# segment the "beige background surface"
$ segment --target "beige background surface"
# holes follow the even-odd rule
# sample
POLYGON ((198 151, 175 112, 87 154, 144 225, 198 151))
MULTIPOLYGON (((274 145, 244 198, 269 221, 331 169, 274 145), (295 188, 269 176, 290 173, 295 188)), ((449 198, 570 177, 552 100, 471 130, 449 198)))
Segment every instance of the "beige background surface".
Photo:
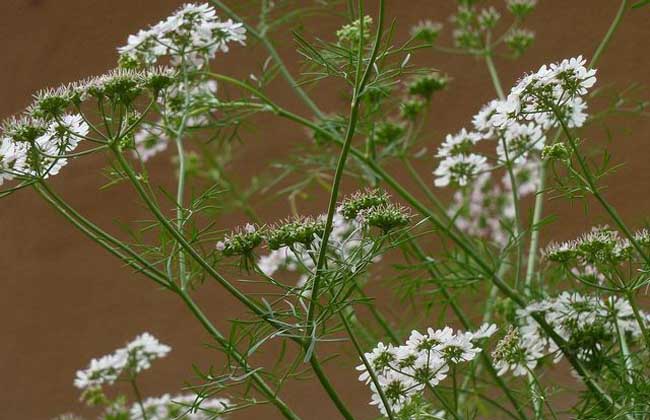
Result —
MULTIPOLYGON (((205 368, 222 360, 201 345, 208 338, 174 297, 156 290, 148 281, 129 272, 101 249, 72 228, 31 191, 21 191, 0 203, 0 419, 44 419, 79 407, 78 394, 72 386, 73 373, 94 356, 104 354, 146 329, 174 348, 172 354, 146 375, 143 387, 147 396, 176 390, 192 377, 191 362, 205 368)), ((124 43, 127 35, 168 15, 182 1, 166 0, 1 0, 0 5, 0 118, 21 111, 35 90, 103 72, 116 64, 115 47, 124 43)), ((528 25, 539 34, 535 46, 519 62, 498 61, 505 87, 520 75, 550 61, 580 54, 591 55, 619 4, 613 0, 541 0, 528 25)), ((650 149, 648 120, 618 118, 612 150, 616 159, 627 164, 607 180, 607 195, 634 227, 642 224, 650 207, 648 159, 650 149)), ((437 97, 431 114, 430 147, 435 147, 445 133, 460 129, 483 103, 494 96, 484 65, 469 58, 426 53, 417 62, 441 69, 455 78, 451 90, 437 97)), ((96 188, 103 182, 99 170, 105 162, 100 157, 75 161, 53 183, 82 213, 104 226, 111 226, 114 220, 128 220, 145 214, 126 185, 103 193, 96 188)), ((599 86, 612 83, 622 87, 636 81, 647 84, 650 80, 648 47, 650 7, 629 13, 599 67, 599 86)), ((239 181, 290 151, 290 146, 304 140, 304 134, 288 125, 263 118, 264 129, 247 134, 242 158, 236 165, 239 181)), ((445 20, 454 7, 451 0, 388 1, 388 12, 402 30, 422 18, 445 20)), ((306 420, 338 418, 323 392, 314 384, 302 383, 291 386, 284 396, 306 420)), ((550 202, 546 207, 560 216, 543 238, 566 239, 590 225, 606 221, 597 209, 586 216, 582 207, 550 202)), ((376 412, 367 406, 369 395, 365 387, 356 382, 354 372, 347 363, 335 363, 327 368, 345 399, 362 418, 370 418, 376 412)), ((227 327, 227 320, 242 313, 242 308, 214 287, 204 287, 199 300, 219 327, 227 327)), ((244 76, 258 68, 265 56, 260 48, 245 50, 239 47, 215 64, 222 73, 244 76)), ((278 80, 271 90, 272 96, 293 109, 306 113, 278 80)), ((338 25, 334 18, 318 19, 308 24, 308 30, 322 35, 329 33, 338 25)), ((169 155, 153 160, 151 169, 168 186, 169 155)), ((317 94, 322 109, 332 110, 342 106, 339 93, 317 94)), ((234 419, 277 418, 275 412, 261 408, 234 415, 234 419)), ((270 220, 289 214, 286 202, 282 201, 261 210, 270 220)), ((290 63, 297 58, 289 41, 280 50, 290 63)), ((595 129, 590 140, 602 141, 604 132, 595 129)), ((431 160, 420 168, 425 175, 433 168, 431 160)), ((320 209, 324 201, 320 199, 305 208, 320 209)), ((399 176, 399 166, 390 169, 399 176)), ((233 217, 231 223, 242 221, 233 217)))

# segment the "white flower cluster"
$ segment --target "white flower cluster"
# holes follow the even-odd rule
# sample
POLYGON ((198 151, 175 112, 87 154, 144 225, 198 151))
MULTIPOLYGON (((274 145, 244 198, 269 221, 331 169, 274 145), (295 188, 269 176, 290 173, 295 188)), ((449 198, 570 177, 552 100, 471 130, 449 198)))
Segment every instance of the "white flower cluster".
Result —
POLYGON ((524 76, 511 90, 506 100, 498 103, 493 120, 494 125, 502 128, 517 122, 533 122, 544 129, 559 126, 561 121, 569 127, 581 127, 587 119, 586 106, 583 98, 596 81, 596 70, 585 67, 586 60, 579 56, 548 65, 543 65, 537 72, 524 76))
MULTIPOLYGON (((218 51, 227 52, 231 41, 244 44, 246 37, 243 23, 236 23, 231 20, 219 21, 214 8, 206 4, 187 4, 163 21, 128 38, 128 44, 118 49, 123 60, 132 59, 147 66, 155 65, 161 57, 169 57, 172 65, 185 67, 185 69, 201 69, 218 51)), ((188 110, 201 108, 213 109, 218 102, 216 98, 217 82, 195 75, 189 75, 188 80, 174 84, 165 94, 157 99, 164 116, 162 121, 155 123, 145 123, 135 137, 135 156, 145 161, 167 148, 170 136, 160 127, 164 127, 163 120, 177 126, 182 119, 185 126, 198 126, 208 121, 205 113, 183 117, 188 110)))
POLYGON ((120 378, 123 374, 134 375, 150 367, 153 360, 164 357, 168 354, 171 349, 170 347, 159 342, 155 337, 146 332, 138 336, 124 347, 118 349, 111 354, 103 356, 97 359, 92 359, 88 367, 85 369, 77 371, 74 386, 80 389, 85 390, 98 388, 105 384, 110 385, 120 378))
MULTIPOLYGON (((550 337, 546 336, 537 322, 531 315, 536 313, 542 315, 545 320, 576 354, 578 358, 588 362, 596 362, 600 358, 607 357, 608 345, 620 332, 638 340, 642 333, 641 329, 634 316, 633 310, 628 301, 618 297, 585 296, 575 292, 564 292, 556 297, 535 302, 517 311, 517 315, 519 326, 516 331, 511 331, 498 345, 494 355, 499 374, 503 374, 509 370, 516 376, 524 375, 536 366, 539 359, 547 355, 552 355, 555 362, 559 362, 563 356, 557 345, 550 337)), ((647 314, 641 312, 644 322, 648 323, 650 318, 647 314)))
MULTIPOLYGON (((400 346, 386 345, 380 342, 371 352, 365 354, 365 358, 372 369, 392 411, 397 414, 406 407, 416 395, 421 394, 427 385, 435 386, 448 376, 451 365, 473 360, 481 350, 474 342, 492 336, 497 330, 496 325, 483 324, 477 332, 455 332, 449 326, 439 330, 428 328, 424 334, 414 330, 404 345, 400 346)), ((372 392, 371 405, 377 405, 382 414, 386 415, 387 411, 365 364, 361 364, 355 368, 361 372, 359 380, 370 385, 372 392)))
MULTIPOLYGON (((588 271, 598 270, 598 266, 608 266, 612 264, 616 265, 623 262, 632 260, 636 252, 630 241, 626 238, 621 237, 620 233, 605 226, 596 226, 589 232, 582 235, 577 239, 559 243, 552 243, 544 250, 544 254, 547 259, 551 261, 566 264, 575 264, 584 268, 591 266, 588 271)), ((638 239, 639 233, 636 234, 638 239)))
POLYGON ((88 134, 89 128, 80 115, 64 115, 60 118, 47 123, 35 120, 10 121, 6 126, 4 131, 0 136, 0 186, 6 180, 12 180, 16 178, 27 178, 36 177, 44 179, 58 174, 63 166, 67 164, 68 160, 66 156, 75 150, 83 137, 88 134), (26 127, 37 132, 32 140, 21 139, 17 132, 26 127))
POLYGON ((222 418, 218 415, 226 410, 230 404, 230 400, 223 398, 197 399, 197 396, 192 394, 184 394, 173 396, 165 394, 159 397, 152 397, 145 399, 142 403, 142 407, 138 404, 133 404, 130 410, 130 420, 194 420, 218 420, 222 418), (190 410, 193 406, 198 408, 194 411, 190 410), (144 408, 144 414, 147 416, 143 416, 142 408, 144 408), (194 404, 199 401, 198 405, 194 404))
POLYGON ((178 65, 182 63, 191 64, 198 67, 203 65, 213 58, 218 51, 228 52, 230 42, 244 43, 246 39, 246 31, 242 23, 236 23, 229 19, 225 21, 219 20, 213 7, 207 4, 186 4, 173 14, 162 21, 129 37, 126 45, 117 49, 121 56, 131 58, 148 65, 153 65, 162 57, 166 56, 170 57, 172 65, 178 65))
POLYGON ((530 153, 541 151, 546 141, 545 131, 563 122, 569 127, 581 127, 586 120, 586 104, 582 98, 595 83, 595 70, 586 68, 582 56, 561 61, 562 62, 543 66, 535 73, 525 76, 513 87, 505 100, 494 100, 485 105, 473 118, 474 131, 470 132, 463 128, 457 135, 448 135, 445 141, 439 148, 436 157, 442 160, 434 173, 436 177, 435 185, 441 187, 451 185, 464 186, 481 173, 489 170, 486 157, 474 152, 473 148, 479 141, 489 139, 497 140, 496 151, 499 163, 517 166, 525 164, 530 153))

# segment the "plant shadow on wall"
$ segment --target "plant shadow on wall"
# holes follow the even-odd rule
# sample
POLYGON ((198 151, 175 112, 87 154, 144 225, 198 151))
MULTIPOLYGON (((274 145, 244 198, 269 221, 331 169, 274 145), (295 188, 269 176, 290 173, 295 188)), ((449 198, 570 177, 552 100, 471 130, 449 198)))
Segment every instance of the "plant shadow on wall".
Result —
POLYGON ((284 400, 284 385, 305 379, 319 383, 342 418, 358 418, 322 367, 336 355, 328 343, 347 342, 378 417, 387 419, 544 418, 648 418, 648 315, 638 304, 649 282, 650 231, 628 227, 608 200, 600 182, 614 167, 607 150, 592 150, 580 135, 584 128, 618 114, 645 115, 646 102, 621 92, 603 109, 587 114, 587 103, 605 92, 596 89, 596 66, 625 14, 646 4, 623 2, 589 61, 581 56, 546 65, 524 76, 508 91, 501 84, 494 59, 523 55, 536 37, 523 24, 536 5, 536 0, 509 0, 499 9, 463 0, 451 20, 454 45, 439 45, 440 23, 425 21, 413 27, 408 41, 395 42, 395 23, 386 21, 384 1, 378 0, 376 16, 366 15, 364 1, 345 3, 345 22, 335 34, 316 37, 297 30, 293 35, 304 66, 300 79, 294 78, 275 49, 271 36, 296 25, 304 15, 323 13, 329 2, 304 7, 288 2, 263 2, 249 22, 220 1, 185 5, 161 22, 132 36, 120 50, 119 67, 103 75, 36 94, 27 111, 3 124, 0 148, 0 179, 6 199, 21 189, 31 189, 74 226, 127 266, 179 298, 212 339, 211 346, 226 355, 225 365, 205 371, 195 368, 195 383, 174 394, 151 397, 139 390, 138 376, 171 349, 146 332, 112 353, 91 361, 74 379, 82 399, 105 419, 209 419, 226 417, 253 405, 266 404, 270 418, 298 419, 301 415, 284 400), (413 163, 428 158, 425 118, 436 92, 447 88, 451 78, 439 71, 412 65, 412 56, 432 51, 470 56, 485 63, 497 97, 481 108, 466 128, 447 136, 437 149, 433 176, 420 174, 413 163), (85 217, 54 189, 50 181, 69 161, 100 153, 109 157, 106 187, 127 183, 151 215, 148 221, 131 220, 119 239, 85 217), (274 176, 237 191, 225 170, 233 155, 240 128, 258 113, 285 120, 310 133, 312 142, 297 157, 276 165, 274 176), (610 225, 597 227, 573 241, 543 246, 539 234, 548 222, 543 206, 546 199, 583 200, 592 197, 608 215, 610 225), (411 321, 384 314, 372 295, 372 271, 400 257, 391 286, 397 297, 435 322, 424 330, 411 321), (262 72, 242 81, 210 70, 211 59, 251 40, 262 45, 269 55, 262 72), (226 331, 219 330, 193 299, 205 282, 215 282, 243 306, 226 331), (175 148, 177 190, 164 191, 149 178, 147 162, 168 147, 175 148), (325 115, 306 89, 327 80, 346 89, 349 108, 325 115), (286 195, 295 213, 278 222, 260 220, 252 199, 276 190, 286 195), (322 215, 300 215, 295 204, 314 184, 323 186, 330 199, 322 215), (284 109, 267 92, 268 84, 278 76, 304 104, 301 114, 284 109), (246 215, 251 222, 225 233, 212 222, 219 213, 233 209, 246 215), (547 379, 554 362, 569 365, 573 376, 561 385, 547 379), (466 291, 485 291, 482 310, 466 312, 466 291), (258 366, 255 357, 269 347, 282 349, 274 365, 258 366), (385 168, 394 161, 418 189, 412 192, 385 168), (358 192, 347 196, 340 192, 343 179, 357 180, 358 192), (557 396, 569 394, 576 403, 567 410, 556 405, 557 396), (422 244, 433 237, 440 245, 435 257, 422 244), (448 204, 438 196, 441 188, 454 192, 448 204), (525 214, 526 196, 534 200, 530 221, 525 214), (118 382, 130 385, 128 394, 110 387, 118 382))

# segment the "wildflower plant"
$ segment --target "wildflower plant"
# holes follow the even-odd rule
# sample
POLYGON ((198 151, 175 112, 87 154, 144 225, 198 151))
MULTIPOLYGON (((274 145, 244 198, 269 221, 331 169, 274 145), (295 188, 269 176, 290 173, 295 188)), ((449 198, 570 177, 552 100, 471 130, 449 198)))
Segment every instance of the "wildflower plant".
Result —
POLYGON ((556 60, 523 75, 508 91, 501 85, 495 57, 518 58, 530 48, 536 35, 523 24, 538 5, 536 0, 508 0, 499 7, 479 1, 458 1, 457 11, 449 20, 452 45, 443 45, 445 26, 431 18, 411 27, 407 41, 399 43, 387 21, 385 0, 377 0, 376 15, 367 14, 368 2, 349 3, 333 34, 311 34, 296 22, 330 3, 305 8, 300 2, 261 2, 252 19, 244 18, 222 1, 184 5, 167 18, 131 36, 118 50, 117 68, 101 75, 36 93, 26 111, 5 121, 0 132, 0 197, 30 188, 71 224, 131 269, 178 297, 226 358, 221 368, 195 369, 199 382, 178 395, 143 396, 137 382, 141 374, 171 350, 147 332, 111 354, 92 360, 73 380, 86 403, 101 407, 100 419, 214 419, 265 402, 269 418, 310 418, 285 402, 285 384, 305 377, 319 383, 341 419, 360 419, 362 404, 340 394, 323 365, 333 357, 331 342, 340 343, 342 366, 357 372, 376 416, 387 419, 544 418, 648 418, 649 314, 641 304, 650 279, 650 232, 629 227, 610 203, 600 181, 611 168, 596 166, 581 130, 594 122, 587 109, 595 94, 598 64, 629 5, 625 0, 594 54, 556 60), (126 220, 124 234, 114 235, 87 218, 55 190, 50 178, 64 175, 69 164, 92 153, 108 156, 105 187, 127 183, 149 213, 148 220, 126 220), (488 104, 476 104, 476 114, 442 139, 428 133, 426 119, 442 90, 455 88, 452 76, 441 70, 412 65, 412 56, 431 53, 466 55, 484 62, 496 95, 488 104), (262 113, 298 126, 301 148, 241 189, 231 178, 241 132, 262 113), (547 224, 542 204, 551 196, 570 200, 591 197, 607 213, 609 223, 567 242, 542 244, 539 233, 547 224), (230 316, 229 329, 213 322, 195 300, 205 282, 215 282, 241 305, 243 313, 230 316), (260 71, 243 80, 223 74, 230 48, 248 48, 252 42, 269 54, 260 71), (293 75, 274 46, 275 35, 291 26, 301 62, 301 75, 293 75), (150 161, 169 149, 174 163, 175 191, 167 192, 146 171, 150 161), (347 105, 326 115, 310 92, 326 82, 343 90, 347 105), (304 106, 295 112, 283 107, 266 87, 276 75, 288 82, 285 92, 295 94, 304 106), (257 197, 286 196, 290 211, 278 221, 259 214, 257 197), (316 190, 327 199, 327 206, 309 215, 300 211, 302 200, 316 190), (547 376, 559 362, 574 374, 562 388, 547 376), (222 215, 233 211, 247 220, 240 227, 222 226, 222 215), (275 364, 260 366, 259 354, 268 348, 281 350, 275 364), (566 413, 556 406, 556 393, 572 393, 573 406, 566 413), (132 386, 132 397, 112 387, 122 381, 132 386), (417 316, 382 309, 394 302, 417 316), (423 176, 414 162, 427 161, 431 169, 423 176), (344 178, 358 192, 342 193, 344 178))

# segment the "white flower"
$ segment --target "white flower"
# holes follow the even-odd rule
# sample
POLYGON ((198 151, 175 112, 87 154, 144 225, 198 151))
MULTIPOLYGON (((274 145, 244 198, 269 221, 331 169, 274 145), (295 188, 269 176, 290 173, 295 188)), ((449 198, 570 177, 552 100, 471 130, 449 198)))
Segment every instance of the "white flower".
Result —
MULTIPOLYGON (((397 372, 390 371, 386 375, 379 378, 379 383, 387 399, 393 413, 399 413, 417 391, 413 379, 397 372)), ((370 405, 377 405, 379 410, 383 415, 387 415, 387 410, 383 403, 375 385, 371 383, 371 389, 372 393, 370 405)))
POLYGON ((550 64, 550 68, 558 82, 562 88, 564 94, 575 95, 586 95, 589 88, 593 87, 596 82, 596 69, 588 69, 585 67, 586 61, 581 55, 573 58, 563 60, 559 63, 550 64))
POLYGON ((160 57, 169 56, 173 65, 193 65, 197 67, 202 66, 218 52, 228 52, 230 42, 244 43, 246 39, 246 31, 242 23, 236 23, 229 19, 225 21, 218 20, 215 9, 207 4, 186 4, 169 17, 146 30, 141 30, 135 35, 129 36, 125 46, 118 48, 119 55, 140 61, 147 65, 154 65, 160 57))
POLYGON ((453 363, 458 363, 473 360, 481 350, 480 348, 474 346, 472 342, 473 336, 470 332, 465 334, 457 334, 439 346, 439 350, 445 359, 453 363))
POLYGON ((433 173, 437 177, 434 183, 436 187, 444 187, 452 184, 454 185, 465 186, 478 175, 483 172, 489 170, 486 157, 474 153, 467 155, 450 156, 441 161, 438 167, 433 173))
POLYGON ((578 57, 564 60, 558 63, 542 66, 537 72, 524 76, 511 90, 506 101, 499 104, 492 120, 497 127, 503 127, 514 122, 533 121, 545 129, 560 125, 558 119, 562 119, 570 127, 579 127, 583 125, 586 119, 586 105, 582 98, 596 82, 596 70, 585 68, 586 61, 579 55, 578 57))
POLYGON ((132 374, 136 374, 151 366, 151 361, 155 359, 165 357, 171 349, 169 346, 162 344, 154 337, 148 333, 144 333, 138 336, 124 347, 117 349, 114 353, 103 356, 97 359, 92 359, 89 365, 86 369, 77 371, 74 385, 80 389, 87 389, 100 387, 104 384, 112 385, 126 369, 132 374))
POLYGON ((540 126, 532 122, 526 124, 513 123, 506 126, 498 142, 496 151, 501 162, 511 162, 517 165, 522 165, 526 163, 529 153, 533 151, 541 151, 544 146, 546 138, 540 126))
MULTIPOLYGON (((372 367, 376 374, 383 375, 385 372, 390 370, 390 366, 396 361, 396 356, 395 349, 391 344, 386 345, 381 342, 379 342, 375 348, 370 353, 365 353, 365 357, 369 365, 372 367)), ((365 364, 362 363, 355 368, 362 373, 357 377, 361 382, 370 383, 371 381, 371 376, 367 369, 365 364)))
POLYGON ((128 354, 124 352, 117 352, 110 355, 106 355, 96 359, 92 359, 86 369, 77 371, 74 383, 75 387, 82 389, 89 389, 98 387, 104 384, 113 384, 118 378, 127 364, 128 360, 128 354))
POLYGON ((34 176, 40 176, 44 178, 51 176, 57 175, 61 169, 67 164, 68 158, 64 156, 74 151, 79 144, 82 137, 87 135, 89 131, 89 127, 83 120, 82 115, 77 114, 73 115, 65 115, 58 121, 54 121, 49 124, 44 134, 35 139, 34 144, 31 149, 34 156, 39 156, 30 165, 29 172, 34 176))
MULTIPOLYGON (((541 163, 538 159, 529 159, 524 164, 515 166, 513 169, 513 173, 517 188, 517 196, 521 198, 537 191, 539 187, 539 170, 541 163)), ((506 190, 512 191, 512 183, 509 173, 505 173, 502 179, 502 182, 506 190)))
POLYGON ((26 165, 28 148, 25 143, 18 143, 7 137, 0 137, 0 185, 2 185, 5 180, 11 180, 20 175, 24 174, 26 170, 26 165))
POLYGON ((171 351, 170 347, 159 342, 155 337, 150 334, 145 332, 126 345, 125 351, 129 354, 130 364, 131 362, 130 368, 137 373, 150 367, 153 360, 164 357, 171 351))
POLYGON ((494 118, 498 107, 501 101, 495 99, 491 101, 482 107, 478 113, 473 117, 472 122, 475 130, 481 133, 484 138, 492 138, 494 134, 495 126, 494 118))
MULTIPOLYGON (((404 346, 395 347, 379 342, 373 350, 365 355, 375 374, 378 382, 393 412, 398 414, 415 394, 423 392, 425 386, 436 386, 448 376, 450 369, 449 363, 458 363, 474 359, 481 349, 475 346, 472 341, 488 337, 496 331, 496 326, 485 324, 474 333, 455 332, 450 326, 437 330, 429 327, 425 334, 413 329, 404 346)), ((372 393, 371 405, 377 405, 382 414, 386 415, 386 411, 376 386, 364 364, 357 366, 356 370, 363 371, 358 380, 370 385, 372 393)))
POLYGON ((469 154, 472 150, 473 146, 483 138, 482 134, 475 132, 468 132, 464 127, 460 132, 455 135, 448 134, 443 142, 438 149, 436 157, 441 158, 446 158, 452 156, 464 155, 469 154))
POLYGON ((498 343, 493 355, 495 362, 495 367, 499 376, 500 376, 511 370, 514 376, 523 376, 536 367, 538 360, 544 356, 544 341, 538 339, 537 335, 531 334, 522 337, 516 328, 511 328, 504 338, 498 343))

